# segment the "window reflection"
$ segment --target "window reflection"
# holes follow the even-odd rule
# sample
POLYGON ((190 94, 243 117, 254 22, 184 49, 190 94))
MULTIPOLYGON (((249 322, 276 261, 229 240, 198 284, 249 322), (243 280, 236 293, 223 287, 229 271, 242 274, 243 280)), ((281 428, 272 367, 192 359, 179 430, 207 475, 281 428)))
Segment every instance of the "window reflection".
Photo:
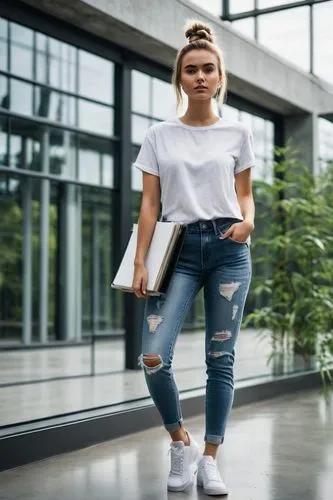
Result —
POLYGON ((113 134, 113 109, 107 106, 106 106, 81 99, 79 99, 79 106, 78 110, 79 114, 79 119, 78 123, 80 128, 98 134, 109 136, 113 134))
POLYGON ((104 101, 110 104, 113 103, 113 64, 109 61, 93 54, 80 50, 79 53, 79 93, 83 96, 96 100, 104 101))
POLYGON ((7 108, 9 107, 9 103, 8 84, 8 79, 5 77, 1 75, 0 76, 0 107, 7 108))
POLYGON ((8 150, 8 119, 5 117, 0 115, 0 165, 7 166, 9 165, 8 150))
POLYGON ((0 211, 1 215, 0 222, 0 239, 1 243, 0 262, 1 275, 0 292, 0 308, 1 312, 0 331, 0 335, 2 339, 9 339, 12 341, 19 337, 22 318, 22 264, 23 248, 22 227, 23 218, 22 205, 18 179, 10 177, 3 173, 0 173, 0 211))
POLYGON ((260 16, 258 19, 259 27, 259 42, 266 46, 275 52, 280 56, 307 71, 310 71, 310 11, 309 7, 302 7, 260 16))
POLYGON ((92 333, 93 324, 98 332, 110 333, 112 328, 122 327, 122 296, 118 293, 114 293, 110 286, 104 285, 111 282, 113 273, 112 262, 112 246, 113 222, 111 217, 112 211, 112 200, 109 190, 84 187, 79 189, 81 194, 81 237, 82 261, 77 263, 81 266, 82 280, 82 331, 83 335, 92 333))
POLYGON ((150 87, 151 77, 139 71, 133 70, 132 73, 132 111, 144 114, 149 115, 151 114, 150 103, 150 98, 151 92, 150 87))
POLYGON ((11 110, 20 114, 31 115, 33 114, 33 88, 31 84, 19 81, 20 80, 10 79, 10 108, 11 110))
POLYGON ((229 120, 233 120, 238 121, 239 119, 239 110, 230 106, 226 104, 224 104, 222 108, 222 116, 227 119, 229 120))
POLYGON ((319 134, 319 161, 320 169, 322 170, 326 169, 328 165, 333 163, 333 123, 325 119, 321 118, 318 120, 319 134))
POLYGON ((132 143, 138 144, 142 143, 146 135, 147 131, 151 124, 149 119, 134 115, 132 115, 132 143))
POLYGON ((36 39, 36 81, 71 92, 76 92, 76 83, 75 70, 77 49, 67 44, 51 38, 37 32, 36 39))
POLYGON ((172 86, 170 83, 153 78, 152 83, 152 116, 159 119, 164 120, 174 117, 176 111, 175 98, 175 94, 172 86))
POLYGON ((40 139, 41 135, 41 129, 39 125, 25 120, 18 119, 11 117, 10 120, 10 137, 9 142, 10 146, 9 157, 9 166, 15 168, 36 170, 41 171, 40 139))
POLYGON ((102 156, 101 167, 102 171, 101 172, 101 183, 103 186, 110 187, 114 188, 114 157, 109 154, 103 154, 102 156))
POLYGON ((46 87, 35 87, 35 114, 39 116, 47 118, 51 120, 60 122, 69 126, 76 126, 76 117, 75 98, 70 96, 53 91, 46 87))
POLYGON ((80 134, 78 144, 78 177, 80 181, 86 182, 92 184, 101 184, 113 186, 113 158, 112 145, 110 141, 83 135, 80 134))
POLYGON ((333 83, 333 32, 332 28, 333 10, 333 2, 329 2, 314 6, 314 73, 332 83, 333 83))
POLYGON ((33 32, 32 30, 12 22, 10 28, 11 39, 10 56, 11 72, 22 77, 29 79, 33 79, 33 32))
POLYGON ((51 174, 71 178, 76 178, 76 135, 69 131, 50 127, 49 132, 49 169, 51 174))
POLYGON ((8 24, 6 20, 0 18, 0 69, 6 71, 8 70, 8 24))
POLYGON ((252 130, 253 126, 253 122, 254 116, 251 114, 244 111, 241 111, 240 114, 240 121, 245 124, 248 128, 248 129, 252 130))

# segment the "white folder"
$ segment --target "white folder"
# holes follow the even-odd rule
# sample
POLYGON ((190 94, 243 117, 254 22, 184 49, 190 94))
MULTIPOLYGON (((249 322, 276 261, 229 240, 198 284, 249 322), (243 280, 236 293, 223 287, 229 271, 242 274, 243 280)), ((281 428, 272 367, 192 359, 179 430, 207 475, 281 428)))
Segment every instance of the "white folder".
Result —
MULTIPOLYGON (((152 295, 159 295, 165 292, 166 287, 170 277, 170 271, 175 265, 178 258, 183 240, 185 226, 181 223, 157 221, 150 245, 146 255, 145 264, 148 274, 147 294, 152 295)), ((120 289, 127 292, 133 292, 132 286, 134 274, 134 263, 136 251, 138 231, 138 224, 134 224, 130 238, 120 265, 111 286, 116 289, 120 289)))

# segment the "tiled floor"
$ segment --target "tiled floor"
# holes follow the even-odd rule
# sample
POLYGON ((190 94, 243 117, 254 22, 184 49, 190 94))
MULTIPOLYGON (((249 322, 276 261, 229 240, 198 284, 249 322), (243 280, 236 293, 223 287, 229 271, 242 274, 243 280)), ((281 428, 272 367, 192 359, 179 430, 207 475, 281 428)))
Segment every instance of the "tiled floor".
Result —
MULTIPOLYGON (((114 370, 113 373, 91 377, 80 377, 4 387, 0 387, 0 426, 67 413, 100 406, 114 404, 148 396, 144 378, 141 371, 123 371, 124 353, 122 340, 97 343, 96 354, 96 373, 114 370)), ((22 382, 50 377, 68 376, 90 373, 90 358, 89 347, 84 347, 0 352, 0 383, 22 382)), ((190 334, 184 334, 180 336, 176 349, 174 362, 177 382, 181 391, 205 386, 204 349, 204 339, 202 331, 190 334)), ((237 347, 237 356, 235 370, 236 380, 271 373, 271 366, 267 366, 267 358, 270 351, 269 337, 262 339, 253 330, 243 330, 240 335, 237 347)))
MULTIPOLYGON (((326 404, 320 393, 316 392, 298 393, 234 409, 229 424, 226 439, 219 456, 219 465, 225 480, 230 489, 229 500, 332 500, 333 482, 333 396, 326 404)), ((194 486, 191 490, 185 493, 166 493, 166 481, 169 464, 168 453, 169 439, 163 429, 157 428, 115 440, 9 471, 0 474, 1 500, 127 500, 200 499, 209 498, 194 486)), ((196 439, 201 443, 204 422, 201 416, 185 422, 196 439)))

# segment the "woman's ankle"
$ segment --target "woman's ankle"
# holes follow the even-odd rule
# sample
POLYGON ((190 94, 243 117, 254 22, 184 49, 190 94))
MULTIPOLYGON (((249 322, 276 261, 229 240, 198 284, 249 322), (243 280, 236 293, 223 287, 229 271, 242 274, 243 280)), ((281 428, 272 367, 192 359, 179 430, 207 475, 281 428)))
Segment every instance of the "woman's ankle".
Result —
POLYGON ((176 431, 169 432, 172 441, 183 441, 186 446, 187 446, 190 444, 190 440, 187 431, 182 427, 181 427, 176 431))
POLYGON ((215 461, 217 454, 219 445, 211 444, 206 442, 205 444, 205 448, 203 454, 203 456, 211 456, 215 461))

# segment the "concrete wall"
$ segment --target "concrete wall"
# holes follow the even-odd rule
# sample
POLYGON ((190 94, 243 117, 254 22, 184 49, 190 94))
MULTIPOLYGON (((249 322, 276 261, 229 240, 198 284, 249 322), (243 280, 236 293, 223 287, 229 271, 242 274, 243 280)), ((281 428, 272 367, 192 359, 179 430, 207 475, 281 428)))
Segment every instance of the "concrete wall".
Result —
POLYGON ((317 114, 333 112, 333 87, 310 75, 297 69, 266 49, 244 38, 225 25, 218 19, 188 1, 182 0, 24 0, 25 2, 83 29, 136 52, 150 59, 171 67, 178 49, 184 44, 183 27, 185 20, 189 18, 196 18, 210 23, 216 32, 217 38, 224 51, 230 79, 229 89, 234 93, 275 112, 286 114, 307 112, 317 114))

